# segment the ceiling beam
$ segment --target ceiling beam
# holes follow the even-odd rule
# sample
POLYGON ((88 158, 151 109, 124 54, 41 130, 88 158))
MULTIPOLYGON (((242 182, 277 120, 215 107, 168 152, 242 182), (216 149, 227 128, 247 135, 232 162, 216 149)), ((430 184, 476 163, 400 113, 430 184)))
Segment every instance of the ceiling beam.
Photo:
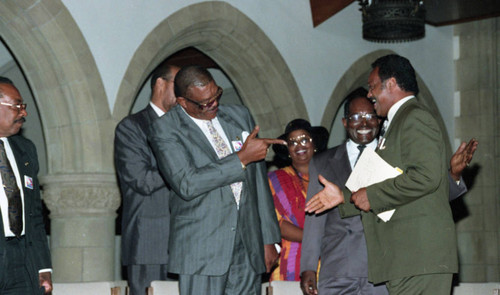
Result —
POLYGON ((355 1, 356 0, 310 0, 311 11, 312 13, 313 27, 316 27, 323 22, 355 1))

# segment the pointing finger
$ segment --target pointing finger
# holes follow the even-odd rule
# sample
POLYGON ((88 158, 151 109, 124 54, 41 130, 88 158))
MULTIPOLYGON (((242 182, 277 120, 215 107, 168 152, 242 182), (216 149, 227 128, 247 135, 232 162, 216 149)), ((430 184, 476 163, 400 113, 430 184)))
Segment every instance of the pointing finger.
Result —
POLYGON ((287 145, 286 141, 280 139, 264 138, 263 140, 265 144, 269 145, 274 144, 276 144, 287 145))
POLYGON ((256 138, 257 135, 260 129, 261 128, 257 125, 256 125, 250 134, 247 138, 248 139, 252 139, 256 138))

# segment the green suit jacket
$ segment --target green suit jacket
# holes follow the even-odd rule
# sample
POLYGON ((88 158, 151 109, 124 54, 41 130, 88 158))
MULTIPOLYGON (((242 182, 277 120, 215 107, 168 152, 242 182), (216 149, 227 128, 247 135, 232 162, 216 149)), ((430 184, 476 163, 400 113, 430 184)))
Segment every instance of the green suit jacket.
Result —
POLYGON ((437 273, 454 273, 458 271, 456 233, 449 203, 449 187, 445 147, 442 134, 436 121, 431 114, 420 106, 416 99, 411 99, 400 107, 385 134, 385 142, 381 141, 376 152, 386 161, 394 167, 399 167, 404 174, 367 187, 367 194, 372 210, 368 213, 362 212, 362 218, 368 250, 369 280, 374 283, 378 283, 399 278, 417 275, 437 273), (397 209, 389 222, 384 222, 375 215, 391 209, 397 209))
MULTIPOLYGON (((264 244, 279 243, 281 239, 272 197, 270 191, 264 162, 250 163, 244 171, 236 152, 220 160, 201 130, 186 114, 179 105, 151 125, 149 138, 161 172, 174 191, 170 201, 171 215, 171 225, 169 249, 169 271, 178 274, 221 275, 227 272, 232 258, 235 236, 239 232, 253 268, 258 273, 265 272, 264 253, 264 244), (229 184, 239 181, 243 182, 239 211, 229 184)), ((245 107, 235 105, 219 106, 217 117, 230 141, 241 141, 243 132, 251 132, 255 125, 251 116, 245 107)))

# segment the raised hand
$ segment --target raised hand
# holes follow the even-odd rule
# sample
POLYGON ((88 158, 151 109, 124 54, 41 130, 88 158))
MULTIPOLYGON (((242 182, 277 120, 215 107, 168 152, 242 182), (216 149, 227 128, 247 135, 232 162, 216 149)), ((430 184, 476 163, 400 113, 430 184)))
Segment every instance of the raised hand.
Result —
POLYGON ((450 163, 450 173, 453 179, 456 181, 460 180, 461 175, 464 169, 468 166, 471 161, 475 151, 476 151, 478 145, 478 141, 473 138, 467 143, 463 141, 457 150, 451 158, 450 163))

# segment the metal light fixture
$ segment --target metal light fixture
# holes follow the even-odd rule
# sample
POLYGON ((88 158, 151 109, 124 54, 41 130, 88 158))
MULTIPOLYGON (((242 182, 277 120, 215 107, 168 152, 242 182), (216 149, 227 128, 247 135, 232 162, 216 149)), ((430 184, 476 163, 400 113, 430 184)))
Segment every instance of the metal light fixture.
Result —
POLYGON ((422 0, 358 0, 361 7, 363 24, 363 39, 375 42, 402 42, 418 40, 425 36, 425 10, 422 0))

